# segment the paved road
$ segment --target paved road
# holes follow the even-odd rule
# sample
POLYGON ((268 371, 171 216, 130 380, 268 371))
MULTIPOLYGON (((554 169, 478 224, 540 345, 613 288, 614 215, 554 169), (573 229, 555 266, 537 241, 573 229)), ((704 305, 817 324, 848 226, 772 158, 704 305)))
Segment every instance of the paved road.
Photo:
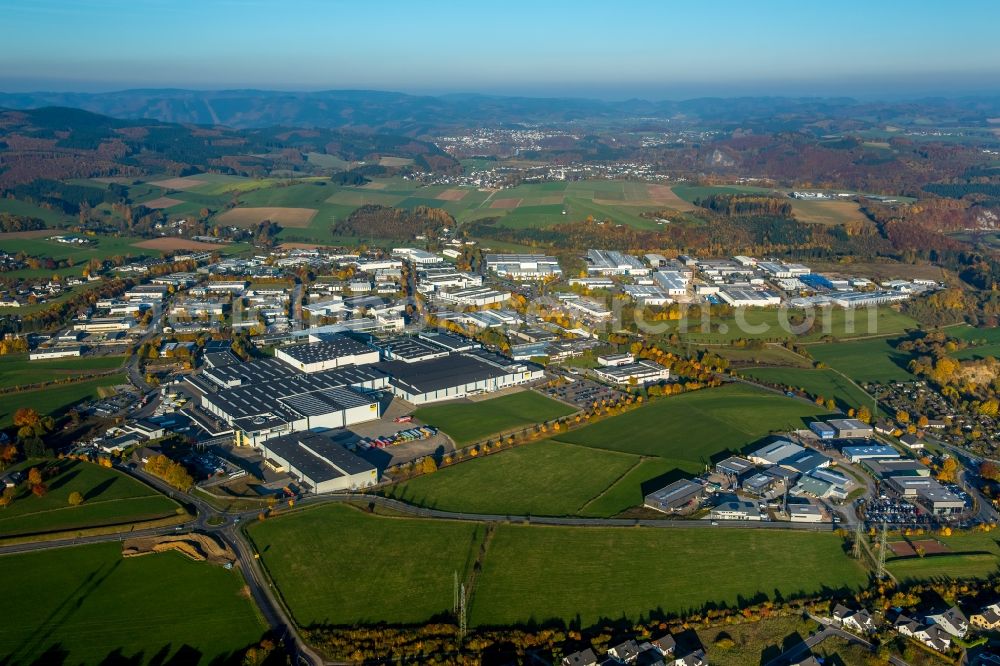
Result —
MULTIPOLYGON (((828 638, 835 636, 839 637, 853 644, 858 645, 874 653, 875 648, 873 644, 867 640, 832 624, 829 618, 813 616, 809 617, 822 625, 823 629, 819 631, 766 664, 765 666, 782 666, 792 663, 807 656, 813 648, 819 645, 828 638)), ((909 666, 909 664, 900 658, 891 655, 888 662, 894 666, 909 666)))

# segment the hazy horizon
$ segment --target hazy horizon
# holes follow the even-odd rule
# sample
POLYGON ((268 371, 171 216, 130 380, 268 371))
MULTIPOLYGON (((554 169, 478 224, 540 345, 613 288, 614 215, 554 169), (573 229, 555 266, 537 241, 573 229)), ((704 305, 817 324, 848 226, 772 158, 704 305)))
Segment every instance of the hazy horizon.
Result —
POLYGON ((294 91, 361 89, 425 94, 472 93, 537 97, 673 100, 707 96, 845 96, 880 99, 997 94, 1000 90, 1000 46, 991 33, 1000 20, 1000 5, 972 0, 953 3, 930 16, 925 8, 893 0, 871 7, 857 0, 847 0, 832 9, 779 0, 759 6, 720 1, 709 7, 636 2, 608 4, 591 2, 507 3, 502 11, 447 1, 419 7, 392 1, 371 6, 302 0, 274 9, 270 3, 223 0, 214 3, 104 0, 84 4, 60 0, 6 0, 3 5, 9 35, 0 46, 0 89, 6 92, 106 92, 140 88, 177 88, 197 90, 248 89, 294 91))

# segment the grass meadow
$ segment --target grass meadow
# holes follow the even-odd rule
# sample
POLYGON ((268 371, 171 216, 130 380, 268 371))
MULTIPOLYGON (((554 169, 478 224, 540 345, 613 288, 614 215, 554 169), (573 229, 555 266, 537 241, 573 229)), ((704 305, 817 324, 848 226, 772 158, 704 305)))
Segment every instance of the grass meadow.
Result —
POLYGON ((150 664, 195 664, 225 663, 233 654, 258 641, 266 629, 255 608, 244 594, 240 572, 201 562, 193 562, 176 551, 122 559, 120 543, 115 542, 0 556, 0 566, 16 575, 8 575, 4 591, 17 602, 17 612, 6 619, 0 637, 0 662, 7 664, 88 664, 109 663, 150 664))

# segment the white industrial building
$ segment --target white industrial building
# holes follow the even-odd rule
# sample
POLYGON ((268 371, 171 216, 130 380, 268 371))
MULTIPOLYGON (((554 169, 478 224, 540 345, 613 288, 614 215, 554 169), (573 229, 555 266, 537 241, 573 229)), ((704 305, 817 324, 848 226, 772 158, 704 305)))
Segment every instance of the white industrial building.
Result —
POLYGON ((261 451, 266 465, 275 471, 288 473, 316 493, 357 490, 375 485, 378 481, 377 468, 366 460, 350 452, 325 433, 313 432, 304 432, 285 435, 267 440, 257 446, 261 451))
POLYGON ((66 347, 41 347, 29 352, 29 360, 43 360, 68 357, 77 357, 81 356, 81 346, 68 346, 66 347))
POLYGON ((500 291, 487 287, 470 287, 444 292, 439 292, 438 297, 442 301, 468 307, 483 307, 505 303, 511 298, 511 291, 500 291))
POLYGON ((764 290, 756 290, 751 288, 737 287, 731 286, 720 289, 718 294, 721 299, 733 307, 762 307, 775 306, 781 304, 781 297, 776 293, 764 290))
POLYGON ((485 259, 485 269, 501 276, 517 279, 541 279, 549 277, 561 277, 562 272, 556 257, 538 254, 486 254, 485 259))
POLYGON ((588 274, 601 275, 627 275, 631 276, 648 275, 651 270, 637 258, 617 251, 607 250, 589 249, 586 256, 588 274))
POLYGON ((378 364, 376 368, 390 375, 389 390, 395 395, 416 405, 465 397, 471 395, 494 392, 507 387, 531 382, 545 377, 543 368, 530 363, 516 361, 482 350, 475 350, 411 363, 401 360, 388 361, 378 364))
POLYGON ((670 380, 670 369, 651 361, 641 360, 637 362, 629 364, 596 368, 592 371, 596 377, 608 383, 623 386, 634 384, 642 385, 661 381, 670 380))
POLYGON ((441 263, 441 258, 435 254, 419 248, 401 247, 392 249, 392 256, 405 259, 417 265, 427 265, 441 263))
POLYGON ((379 351, 346 335, 337 334, 310 335, 307 342, 275 348, 275 357, 287 363, 291 366, 305 373, 313 373, 345 366, 377 363, 380 359, 379 351))
POLYGON ((652 275, 655 285, 665 292, 669 296, 681 296, 686 295, 688 282, 686 278, 680 273, 676 271, 656 271, 652 275))

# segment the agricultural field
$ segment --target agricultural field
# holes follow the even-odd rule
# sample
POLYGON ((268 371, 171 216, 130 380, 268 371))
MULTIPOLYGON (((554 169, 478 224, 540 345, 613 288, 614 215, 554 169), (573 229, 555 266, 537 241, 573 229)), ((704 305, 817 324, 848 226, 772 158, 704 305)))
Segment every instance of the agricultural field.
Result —
POLYGON ((831 369, 775 368, 750 368, 740 371, 743 375, 762 382, 783 384, 803 390, 810 394, 835 399, 839 407, 845 411, 849 408, 856 408, 862 405, 871 406, 873 400, 865 392, 842 375, 831 369))
POLYGON ((642 407, 557 436, 557 440, 591 447, 677 461, 684 471, 698 472, 719 457, 737 451, 772 432, 800 428, 823 410, 817 406, 745 385, 731 385, 713 389, 706 389, 652 402, 642 407))
POLYGON ((139 522, 178 515, 179 505, 151 488, 117 471, 86 462, 65 459, 58 461, 22 463, 18 468, 26 470, 44 463, 56 474, 45 480, 49 492, 40 498, 24 487, 12 504, 0 511, 0 536, 8 537, 139 522), (68 499, 73 492, 80 492, 85 501, 80 506, 69 506, 68 499))
POLYGON ((13 354, 0 357, 0 388, 12 387, 78 377, 92 373, 122 367, 125 358, 119 356, 65 358, 29 361, 27 354, 13 354))
MULTIPOLYGON (((857 562, 843 554, 841 539, 832 533, 755 530, 726 530, 525 526, 501 524, 489 544, 470 604, 470 624, 500 626, 555 619, 590 626, 602 618, 641 618, 657 612, 679 613, 715 602, 734 606, 740 601, 779 593, 785 596, 816 593, 823 589, 857 589, 866 583, 866 574, 857 562), (738 570, 741 576, 720 576, 718 572, 738 570)), ((451 610, 454 574, 464 581, 484 541, 484 526, 473 523, 373 515, 345 505, 324 505, 273 517, 247 527, 265 565, 298 624, 419 623, 451 610), (332 576, 322 563, 336 560, 345 571, 363 571, 366 575, 332 576)))
POLYGON ((685 201, 692 203, 698 199, 717 194, 767 194, 776 192, 773 189, 761 187, 731 185, 717 186, 702 186, 686 184, 679 184, 671 187, 676 196, 685 201))
POLYGON ((841 538, 833 534, 790 531, 617 528, 500 525, 492 541, 471 604, 471 625, 503 625, 573 619, 585 627, 604 619, 649 617, 651 613, 679 614, 700 609, 709 602, 733 606, 761 596, 813 594, 825 589, 859 589, 867 583, 867 574, 856 561, 844 555, 841 538), (739 576, 723 575, 738 570, 739 576))
POLYGON ((367 515, 355 507, 328 504, 299 511, 252 524, 247 530, 267 570, 298 625, 331 624, 418 623, 452 610, 454 573, 463 581, 471 568, 483 538, 484 526, 476 523, 429 520, 367 515), (336 561, 338 571, 354 573, 335 576, 328 565, 336 561))
POLYGON ((504 431, 550 420, 574 413, 574 408, 533 391, 524 391, 484 400, 456 402, 419 408, 413 415, 425 423, 437 427, 446 433, 459 445, 471 443, 504 431))
POLYGON ((742 449, 772 431, 799 428, 822 408, 744 385, 733 385, 662 399, 629 412, 572 431, 552 433, 551 438, 451 466, 389 488, 390 496, 415 504, 444 510, 505 515, 532 515, 612 517, 641 504, 645 495, 683 476, 700 472, 714 460, 742 449))
MULTIPOLYGON (((631 455, 582 447, 550 440, 544 440, 444 468, 432 474, 421 476, 388 489, 389 496, 414 504, 448 511, 508 515, 580 515, 582 509, 640 463, 640 458, 631 455)), ((613 515, 633 505, 627 504, 612 509, 608 515, 613 515)))
POLYGON ((17 392, 0 395, 0 429, 12 425, 13 416, 17 409, 27 406, 32 407, 44 415, 60 416, 71 407, 80 402, 98 397, 101 389, 121 384, 125 381, 124 375, 118 374, 96 379, 83 381, 56 387, 17 392))
POLYGON ((979 329, 968 326, 946 328, 946 335, 968 341, 971 346, 955 352, 950 355, 959 359, 979 359, 987 357, 1000 357, 1000 328, 979 329))
POLYGON ((890 307, 880 307, 873 309, 846 310, 841 308, 830 308, 820 309, 812 312, 791 310, 787 311, 770 308, 742 308, 730 317, 712 317, 704 331, 700 313, 694 309, 690 319, 676 322, 666 332, 676 331, 683 340, 698 344, 728 344, 737 339, 755 339, 776 341, 792 339, 799 342, 817 341, 826 336, 837 338, 848 338, 895 335, 919 326, 916 321, 890 307))
MULTIPOLYGON (((104 260, 117 256, 137 258, 143 256, 156 256, 160 254, 137 248, 133 244, 142 240, 136 237, 122 237, 102 236, 91 238, 91 243, 83 246, 58 242, 47 238, 13 238, 0 236, 0 249, 9 253, 23 252, 27 255, 50 258, 57 261, 72 259, 73 267, 54 271, 49 269, 25 269, 4 273, 7 278, 48 277, 55 273, 64 277, 81 275, 86 263, 93 258, 104 260)), ((49 230, 48 235, 60 235, 60 230, 49 230)))
POLYGON ((830 367, 841 372, 856 382, 875 381, 881 382, 892 381, 907 381, 913 378, 906 367, 910 359, 908 354, 896 351, 892 345, 892 339, 886 338, 809 345, 808 350, 816 361, 821 361, 830 367))
POLYGON ((7 578, 6 593, 12 598, 31 601, 19 605, 15 618, 9 618, 0 634, 0 662, 14 664, 87 664, 110 663, 151 664, 194 664, 222 663, 235 653, 260 640, 266 628, 252 604, 242 593, 243 581, 237 571, 190 560, 175 551, 122 559, 120 544, 115 542, 40 551, 35 553, 0 556, 0 567, 18 574, 7 578))
POLYGON ((777 366, 799 368, 808 368, 812 366, 808 360, 789 350, 779 345, 769 344, 762 349, 755 349, 744 347, 706 347, 705 350, 729 360, 733 367, 750 366, 777 366))
POLYGON ((46 208, 24 201, 6 198, 0 198, 0 212, 42 219, 48 227, 66 227, 77 222, 76 218, 57 210, 46 208))
POLYGON ((850 223, 854 223, 873 226, 873 222, 864 215, 856 202, 840 200, 810 200, 790 199, 794 215, 799 221, 827 225, 840 225, 850 223))
POLYGON ((917 557, 893 558, 887 559, 887 565, 891 573, 901 580, 924 580, 942 578, 987 578, 996 574, 1000 563, 1000 546, 992 533, 968 532, 947 537, 943 536, 913 537, 916 539, 932 539, 941 543, 950 551, 943 554, 929 554, 923 558, 917 557))

